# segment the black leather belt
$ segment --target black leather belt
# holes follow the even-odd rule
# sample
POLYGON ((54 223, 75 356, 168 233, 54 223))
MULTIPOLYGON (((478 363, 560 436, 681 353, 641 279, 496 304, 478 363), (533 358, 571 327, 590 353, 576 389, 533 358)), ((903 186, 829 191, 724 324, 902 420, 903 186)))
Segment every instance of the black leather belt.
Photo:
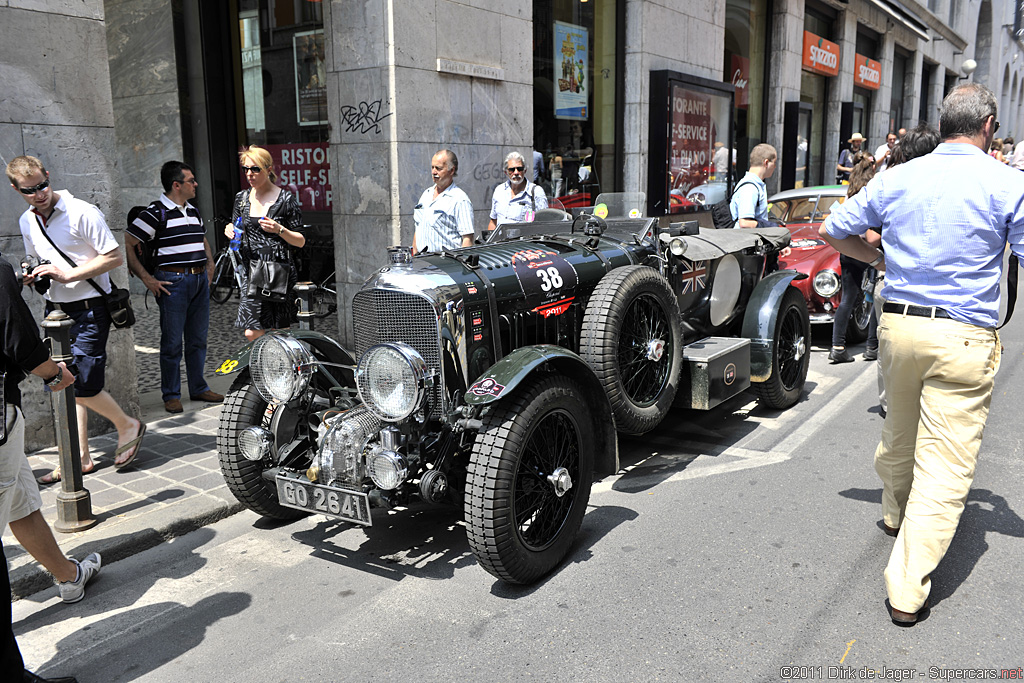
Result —
POLYGON ((173 266, 169 265, 167 266, 158 266, 156 270, 162 270, 168 272, 172 272, 182 274, 190 274, 195 275, 206 272, 206 265, 190 266, 173 266))
POLYGON ((920 306, 887 301, 883 306, 882 310, 886 313, 893 313, 918 317, 935 318, 944 318, 951 319, 949 313, 939 307, 920 306))
POLYGON ((105 305, 103 297, 97 297, 71 302, 47 302, 47 307, 49 311, 55 309, 67 312, 74 312, 97 308, 105 305))

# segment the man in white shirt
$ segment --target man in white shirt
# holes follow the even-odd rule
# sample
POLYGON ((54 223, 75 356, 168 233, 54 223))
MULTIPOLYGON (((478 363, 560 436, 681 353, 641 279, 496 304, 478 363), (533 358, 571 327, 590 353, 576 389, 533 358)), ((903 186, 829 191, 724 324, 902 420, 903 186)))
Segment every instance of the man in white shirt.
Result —
MULTIPOLYGON (((75 198, 68 191, 54 192, 50 186, 50 177, 38 158, 19 155, 7 165, 6 172, 11 185, 31 207, 19 219, 26 253, 50 262, 35 268, 25 279, 25 285, 48 275, 51 283, 45 294, 47 313, 56 309, 64 311, 73 321, 71 330, 72 352, 78 371, 74 388, 76 400, 79 440, 83 474, 94 470, 88 443, 88 410, 94 411, 112 422, 118 431, 118 444, 114 466, 120 468, 134 461, 146 428, 140 421, 127 415, 105 389, 106 344, 111 320, 102 294, 89 283, 90 279, 107 294, 112 290, 108 272, 122 264, 120 249, 101 212, 96 206, 75 198)), ((60 472, 56 470, 39 481, 49 484, 60 479, 60 472)))
POLYGON ((434 185, 423 192, 414 210, 415 230, 412 252, 417 253, 423 249, 433 252, 471 246, 475 235, 472 204, 467 194, 455 185, 454 181, 458 168, 458 157, 450 150, 440 150, 432 157, 431 168, 434 185))
POLYGON ((877 148, 874 155, 876 168, 877 173, 886 169, 888 164, 888 157, 898 138, 896 134, 890 132, 887 136, 885 143, 877 148))

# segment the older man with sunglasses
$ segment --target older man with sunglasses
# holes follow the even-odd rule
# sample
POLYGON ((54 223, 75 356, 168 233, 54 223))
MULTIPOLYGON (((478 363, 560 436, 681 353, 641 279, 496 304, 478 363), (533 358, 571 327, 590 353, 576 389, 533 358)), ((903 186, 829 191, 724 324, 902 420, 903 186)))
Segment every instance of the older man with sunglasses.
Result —
POLYGON ((547 197, 543 189, 526 178, 525 158, 519 152, 510 152, 504 160, 504 168, 507 178, 505 182, 495 188, 492 197, 492 205, 488 230, 494 230, 499 224, 511 222, 531 222, 537 211, 548 207, 547 197))

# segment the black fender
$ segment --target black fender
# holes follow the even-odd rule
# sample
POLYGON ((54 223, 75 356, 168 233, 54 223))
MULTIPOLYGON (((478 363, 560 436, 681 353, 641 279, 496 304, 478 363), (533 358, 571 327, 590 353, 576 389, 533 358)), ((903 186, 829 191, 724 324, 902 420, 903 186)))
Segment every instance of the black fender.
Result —
POLYGON ((619 466, 617 435, 610 403, 597 377, 587 363, 573 351, 554 345, 535 345, 522 347, 513 351, 492 366, 470 386, 464 395, 465 402, 470 406, 482 408, 512 394, 522 381, 535 372, 550 371, 569 377, 580 385, 584 393, 583 397, 591 411, 594 432, 597 436, 598 453, 594 454, 594 473, 601 477, 617 473, 619 466))
POLYGON ((782 297, 792 281, 807 275, 791 270, 780 270, 772 273, 761 280, 755 287, 748 302, 744 315, 741 336, 751 340, 750 355, 750 381, 755 382, 764 382, 771 376, 774 336, 778 312, 782 297))
MULTIPOLYGON (((307 343, 312 348, 319 353, 326 362, 349 366, 355 366, 356 362, 352 354, 343 347, 336 341, 320 332, 309 330, 296 329, 294 330, 276 331, 272 333, 282 336, 289 336, 307 343)), ((248 368, 251 361, 251 354, 255 340, 245 344, 241 349, 222 363, 214 373, 218 375, 228 375, 248 368)), ((329 368, 336 377, 343 377, 347 381, 351 381, 350 386, 354 386, 354 371, 340 368, 329 368)))

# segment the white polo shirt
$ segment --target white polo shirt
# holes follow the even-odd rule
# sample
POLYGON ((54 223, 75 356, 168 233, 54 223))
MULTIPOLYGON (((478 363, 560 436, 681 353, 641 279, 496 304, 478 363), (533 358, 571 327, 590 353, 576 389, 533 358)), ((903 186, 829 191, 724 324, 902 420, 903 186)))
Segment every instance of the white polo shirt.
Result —
MULTIPOLYGON (((46 235, 73 261, 75 266, 84 264, 97 256, 120 247, 106 223, 103 214, 96 206, 75 198, 66 190, 57 191, 58 198, 52 214, 45 223, 46 235)), ((43 233, 43 218, 30 209, 22 214, 19 222, 26 253, 49 261, 62 270, 73 267, 50 243, 43 233)), ((53 281, 45 296, 50 301, 64 303, 83 300, 99 296, 98 292, 85 280, 64 284, 53 281)), ((106 292, 110 292, 110 281, 107 272, 91 278, 106 292)))

